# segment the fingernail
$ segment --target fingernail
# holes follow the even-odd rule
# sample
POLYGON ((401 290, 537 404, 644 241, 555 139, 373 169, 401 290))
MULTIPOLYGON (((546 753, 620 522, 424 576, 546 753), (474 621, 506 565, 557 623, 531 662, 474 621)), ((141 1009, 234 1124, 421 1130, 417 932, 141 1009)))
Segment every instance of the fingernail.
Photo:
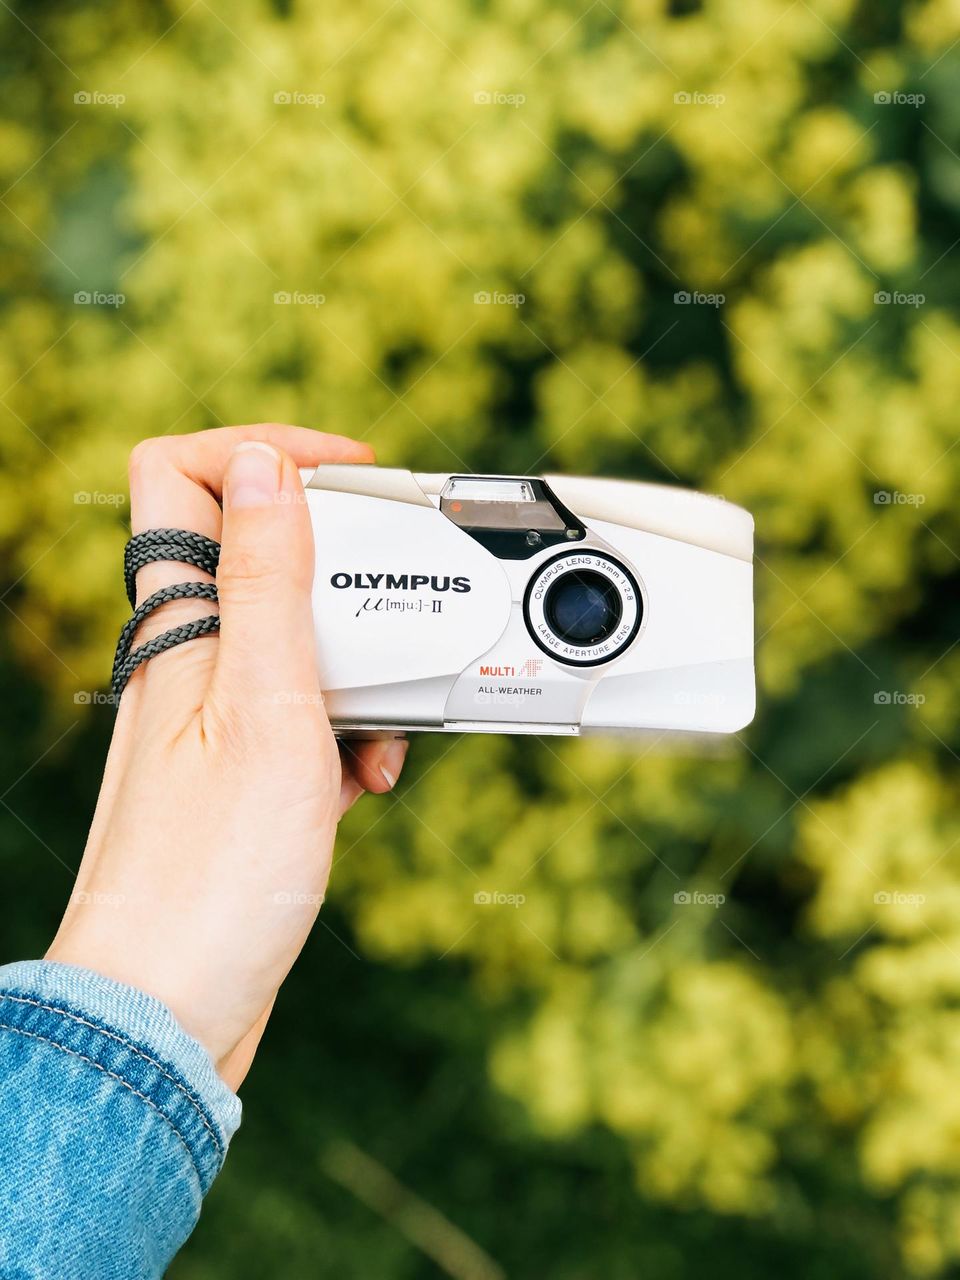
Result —
POLYGON ((382 775, 391 789, 396 785, 397 779, 402 768, 409 744, 405 741, 396 740, 388 746, 381 759, 379 767, 382 775))
POLYGON ((236 508, 264 507, 275 502, 280 489, 281 464, 280 453, 270 445, 259 441, 248 441, 236 445, 229 463, 226 498, 229 506, 236 508))

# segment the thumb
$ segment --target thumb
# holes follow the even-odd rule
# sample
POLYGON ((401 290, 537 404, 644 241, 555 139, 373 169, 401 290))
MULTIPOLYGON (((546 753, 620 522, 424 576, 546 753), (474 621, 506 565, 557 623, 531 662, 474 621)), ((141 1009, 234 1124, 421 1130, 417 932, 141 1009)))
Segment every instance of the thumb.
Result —
POLYGON ((315 694, 320 706, 311 598, 314 558, 312 529, 300 476, 291 458, 273 446, 256 440, 238 444, 228 462, 224 480, 222 545, 217 578, 221 621, 219 645, 210 694, 214 707, 233 712, 290 705, 294 695, 315 694))

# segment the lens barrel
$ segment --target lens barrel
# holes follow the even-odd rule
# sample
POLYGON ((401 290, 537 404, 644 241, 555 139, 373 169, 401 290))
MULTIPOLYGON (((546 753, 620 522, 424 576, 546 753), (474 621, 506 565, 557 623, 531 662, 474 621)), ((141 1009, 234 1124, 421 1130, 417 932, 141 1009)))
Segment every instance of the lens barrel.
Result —
POLYGON ((545 618, 553 632, 567 642, 577 645, 594 645, 608 638, 616 629, 622 615, 622 603, 618 590, 609 579, 592 570, 574 570, 558 577, 547 590, 544 605, 545 618))
POLYGON ((528 585, 524 601, 524 617, 531 636, 540 648, 558 660, 576 666, 589 666, 611 661, 630 645, 639 632, 644 612, 643 599, 638 581, 625 565, 603 552, 589 550, 565 553, 541 564, 528 585))

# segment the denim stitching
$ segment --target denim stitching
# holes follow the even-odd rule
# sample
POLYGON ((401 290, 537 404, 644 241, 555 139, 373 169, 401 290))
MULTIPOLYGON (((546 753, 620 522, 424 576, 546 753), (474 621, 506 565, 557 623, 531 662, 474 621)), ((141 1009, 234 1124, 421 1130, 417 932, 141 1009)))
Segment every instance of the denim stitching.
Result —
POLYGON ((151 1099, 134 1088, 130 1083, 87 1056, 44 1036, 4 1022, 0 1021, 0 1027, 46 1043, 70 1055, 75 1056, 112 1078, 148 1105, 166 1122, 182 1144, 194 1168, 202 1188, 203 1180, 199 1166, 184 1136, 170 1119, 151 1099))
POLYGON ((27 1004, 48 1012, 57 1013, 117 1041, 132 1052, 153 1066, 179 1090, 193 1105, 202 1123, 208 1131, 220 1157, 223 1158, 224 1152, 218 1137, 206 1117, 199 1100, 189 1089, 163 1068, 161 1064, 124 1037, 111 1031, 104 1027, 86 1020, 69 1010, 40 1002, 26 997, 21 997, 0 991, 0 1000, 7 999, 14 1002, 27 1004))

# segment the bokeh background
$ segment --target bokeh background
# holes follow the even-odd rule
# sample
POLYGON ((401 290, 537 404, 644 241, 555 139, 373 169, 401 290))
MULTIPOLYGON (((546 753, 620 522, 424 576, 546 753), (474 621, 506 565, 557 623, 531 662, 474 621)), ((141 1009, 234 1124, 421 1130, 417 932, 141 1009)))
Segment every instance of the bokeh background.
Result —
POLYGON ((955 0, 423 0, 11 2, 0 9, 0 418, 0 707, 0 943, 4 960, 43 953, 66 901, 93 806, 113 712, 100 702, 125 606, 118 567, 126 533, 126 453, 143 436, 272 419, 346 431, 373 442, 383 463, 439 470, 574 471, 693 485, 745 505, 757 516, 758 719, 722 753, 680 751, 676 745, 429 737, 418 740, 395 797, 362 803, 344 826, 329 901, 276 1012, 245 1092, 245 1122, 195 1234, 169 1273, 177 1280, 265 1277, 633 1280, 637 1277, 935 1277, 960 1274, 960 900, 957 417, 960 400, 960 9, 955 0), (520 905, 477 905, 476 893, 523 896, 520 905))

